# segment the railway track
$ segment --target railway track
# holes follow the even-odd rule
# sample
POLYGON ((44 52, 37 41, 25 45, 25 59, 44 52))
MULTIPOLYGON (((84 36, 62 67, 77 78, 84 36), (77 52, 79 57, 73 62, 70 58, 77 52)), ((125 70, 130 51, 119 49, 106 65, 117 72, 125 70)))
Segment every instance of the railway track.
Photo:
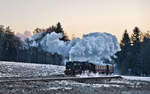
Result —
POLYGON ((0 83, 11 82, 23 82, 38 81, 57 81, 66 80, 70 80, 82 82, 89 81, 101 81, 115 79, 120 79, 123 77, 119 76, 107 76, 105 77, 6 77, 0 78, 0 83))

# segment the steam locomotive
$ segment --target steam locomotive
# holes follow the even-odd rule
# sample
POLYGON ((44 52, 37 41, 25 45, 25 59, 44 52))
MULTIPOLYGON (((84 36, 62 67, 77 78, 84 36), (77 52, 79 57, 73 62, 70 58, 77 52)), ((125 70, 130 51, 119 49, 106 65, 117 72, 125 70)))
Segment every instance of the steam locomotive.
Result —
POLYGON ((108 74, 112 74, 114 70, 114 69, 113 65, 109 64, 102 65, 98 65, 88 62, 73 61, 71 62, 66 62, 66 71, 65 69, 64 73, 69 76, 73 76, 78 74, 82 74, 83 72, 88 71, 89 73, 93 73, 108 74))

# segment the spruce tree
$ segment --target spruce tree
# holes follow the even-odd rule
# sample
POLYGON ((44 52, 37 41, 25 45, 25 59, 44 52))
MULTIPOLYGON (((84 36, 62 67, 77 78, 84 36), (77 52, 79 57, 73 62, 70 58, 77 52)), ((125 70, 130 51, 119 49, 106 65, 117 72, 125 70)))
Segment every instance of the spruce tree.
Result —
POLYGON ((130 38, 128 33, 126 29, 123 35, 123 37, 121 41, 121 47, 125 47, 130 46, 130 38))
POLYGON ((56 26, 56 33, 60 33, 64 34, 64 31, 62 27, 60 22, 58 22, 56 26))
POLYGON ((149 76, 147 75, 150 74, 149 70, 150 68, 150 49, 149 51, 150 45, 150 33, 148 30, 143 36, 144 38, 142 43, 141 50, 142 62, 143 60, 142 65, 142 72, 145 76, 149 76))
POLYGON ((142 34, 138 27, 135 27, 133 31, 133 33, 131 37, 132 41, 132 43, 133 45, 137 45, 141 42, 142 38, 142 34))
POLYGON ((134 74, 137 75, 141 75, 142 63, 141 48, 142 34, 138 27, 135 27, 133 31, 132 38, 131 36, 132 42, 132 48, 131 53, 132 51, 132 55, 133 63, 132 61, 134 68, 133 66, 134 74))
POLYGON ((58 22, 56 26, 56 31, 54 32, 58 33, 62 33, 63 37, 59 40, 68 41, 69 41, 69 39, 67 35, 65 34, 60 22, 58 22))
POLYGON ((118 68, 121 72, 123 74, 129 74, 128 71, 128 69, 129 71, 131 66, 129 66, 130 64, 129 65, 130 58, 129 57, 130 53, 131 43, 129 35, 126 29, 125 31, 122 38, 120 45, 121 47, 121 51, 117 54, 118 56, 118 68))

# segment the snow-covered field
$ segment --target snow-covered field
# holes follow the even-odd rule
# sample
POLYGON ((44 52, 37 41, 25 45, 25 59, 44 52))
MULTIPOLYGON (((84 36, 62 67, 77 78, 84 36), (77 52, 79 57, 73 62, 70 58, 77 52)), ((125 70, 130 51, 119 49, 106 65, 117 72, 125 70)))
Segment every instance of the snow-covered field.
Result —
POLYGON ((46 64, 48 65, 44 64, 38 64, 24 63, 18 62, 20 63, 12 62, 0 61, 0 77, 25 77, 40 76, 44 76, 59 75, 64 74, 64 71, 65 67, 63 66, 50 65, 46 64))
POLYGON ((121 76, 125 79, 129 80, 133 80, 144 81, 149 81, 150 83, 150 77, 145 77, 133 76, 121 76))
POLYGON ((117 79, 115 80, 103 82, 91 83, 81 83, 73 81, 51 81, 47 82, 43 81, 39 81, 33 82, 35 81, 25 82, 20 82, 4 83, 0 83, 0 94, 150 94, 150 83, 137 81, 121 80, 117 80, 117 79))
MULTIPOLYGON (((80 83, 82 82, 70 81, 64 81, 66 80, 60 81, 39 81, 19 82, 9 82, 1 83, 0 81, 0 94, 150 94, 150 81, 150 77, 143 77, 127 76, 123 76, 122 75, 123 79, 115 79, 107 81, 97 81, 91 82, 93 81, 87 82, 87 81, 80 83)), ((0 77, 21 77, 46 76, 59 75, 63 75, 65 67, 64 66, 48 65, 37 64, 23 63, 8 62, 0 61, 0 77)), ((76 76, 79 77, 92 77, 107 76, 105 75, 93 74, 89 74, 85 73, 86 74, 78 75, 76 76)))
POLYGON ((84 78, 87 77, 111 77, 118 76, 120 75, 108 74, 110 75, 96 73, 89 73, 88 71, 84 73, 83 73, 80 75, 76 75, 76 77, 84 78))
MULTIPOLYGON (((40 76, 44 76, 59 75, 64 74, 65 67, 63 66, 52 65, 46 64, 38 64, 24 63, 20 62, 16 63, 17 62, 12 62, 0 61, 0 77, 25 77, 40 76)), ((146 81, 150 81, 150 77, 146 77, 130 76, 122 76, 124 79, 129 80, 135 80, 146 81)), ((113 75, 103 75, 96 73, 98 74, 89 73, 91 74, 87 73, 84 73, 80 75, 76 75, 76 77, 100 77, 115 76, 113 75)))

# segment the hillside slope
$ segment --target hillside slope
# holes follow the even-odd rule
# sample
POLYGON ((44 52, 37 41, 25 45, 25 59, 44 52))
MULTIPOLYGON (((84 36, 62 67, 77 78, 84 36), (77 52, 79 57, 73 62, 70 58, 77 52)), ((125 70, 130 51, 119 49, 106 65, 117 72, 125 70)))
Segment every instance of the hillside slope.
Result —
POLYGON ((47 76, 56 75, 60 75, 64 73, 64 71, 65 67, 63 66, 50 65, 46 64, 38 64, 24 63, 18 62, 20 63, 12 62, 0 61, 0 77, 24 77, 39 76, 47 76))

